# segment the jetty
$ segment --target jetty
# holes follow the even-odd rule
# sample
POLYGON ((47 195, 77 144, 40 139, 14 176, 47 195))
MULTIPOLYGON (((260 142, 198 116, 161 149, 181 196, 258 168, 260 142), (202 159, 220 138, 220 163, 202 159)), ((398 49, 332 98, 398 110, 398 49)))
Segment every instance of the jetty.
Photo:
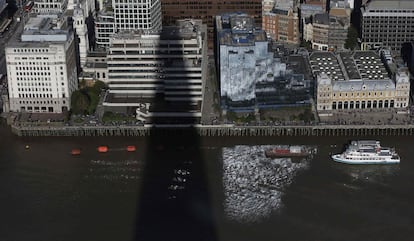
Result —
POLYGON ((414 133, 414 124, 396 125, 305 125, 283 126, 239 126, 230 124, 218 125, 156 125, 134 126, 129 125, 111 126, 21 126, 12 124, 11 129, 13 133, 19 136, 136 136, 143 137, 158 134, 181 134, 186 132, 190 132, 200 136, 214 137, 225 136, 243 137, 256 136, 412 136, 414 133))

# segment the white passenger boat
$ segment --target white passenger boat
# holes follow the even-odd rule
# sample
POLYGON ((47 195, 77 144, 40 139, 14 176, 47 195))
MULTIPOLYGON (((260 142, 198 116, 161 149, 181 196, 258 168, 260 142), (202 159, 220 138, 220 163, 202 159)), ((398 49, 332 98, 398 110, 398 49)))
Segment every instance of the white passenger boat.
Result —
POLYGON ((350 164, 391 164, 400 162, 400 158, 393 148, 381 147, 380 142, 373 140, 361 140, 357 141, 352 141, 350 145, 349 145, 344 153, 332 155, 333 160, 337 162, 345 163, 350 164))

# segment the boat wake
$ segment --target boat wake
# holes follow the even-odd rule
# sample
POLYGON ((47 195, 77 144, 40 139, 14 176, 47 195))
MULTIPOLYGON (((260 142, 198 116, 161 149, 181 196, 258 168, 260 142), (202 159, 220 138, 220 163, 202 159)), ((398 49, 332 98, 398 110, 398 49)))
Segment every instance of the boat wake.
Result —
POLYGON ((223 148, 223 181, 225 196, 224 206, 226 215, 231 219, 241 222, 256 222, 267 217, 273 212, 279 210, 283 205, 281 199, 284 191, 292 182, 298 171, 306 169, 309 165, 309 159, 305 159, 300 162, 292 162, 291 158, 273 159, 265 157, 264 151, 273 147, 269 145, 253 146, 244 146, 242 145, 229 148, 223 148))

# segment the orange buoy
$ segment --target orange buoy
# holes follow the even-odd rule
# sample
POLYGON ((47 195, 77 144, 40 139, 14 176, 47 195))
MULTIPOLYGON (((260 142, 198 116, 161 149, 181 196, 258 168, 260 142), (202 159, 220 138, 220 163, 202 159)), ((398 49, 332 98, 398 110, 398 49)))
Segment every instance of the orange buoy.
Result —
POLYGON ((72 149, 71 152, 72 155, 80 155, 81 152, 80 149, 72 149))
POLYGON ((133 145, 129 145, 128 147, 127 145, 127 150, 128 152, 132 152, 136 151, 136 147, 133 145))
POLYGON ((108 151, 108 147, 106 146, 100 146, 97 148, 98 152, 103 153, 107 152, 108 151))

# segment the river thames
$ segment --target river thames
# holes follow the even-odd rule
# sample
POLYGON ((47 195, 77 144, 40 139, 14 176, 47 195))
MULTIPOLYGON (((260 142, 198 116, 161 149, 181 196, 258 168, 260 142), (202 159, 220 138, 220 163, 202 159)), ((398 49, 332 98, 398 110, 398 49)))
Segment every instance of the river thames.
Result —
POLYGON ((414 236, 414 137, 391 136, 358 138, 380 140, 383 146, 395 147, 401 158, 401 164, 384 166, 353 166, 335 163, 330 159, 329 154, 341 152, 352 137, 290 137, 196 138, 192 135, 140 138, 110 137, 19 137, 12 135, 7 127, 1 126, 0 131, 0 241, 38 240, 117 241, 148 240, 177 241, 184 240, 257 241, 293 240, 297 241, 344 240, 412 240, 414 236), (318 152, 311 159, 298 162, 265 158, 263 152, 267 147, 278 144, 289 145, 297 144, 317 146, 318 152), (108 145, 110 152, 98 153, 95 149, 100 145, 108 145), (70 155, 71 148, 81 148, 81 156, 70 155), (138 151, 131 153, 125 151, 127 145, 135 145, 138 151))

